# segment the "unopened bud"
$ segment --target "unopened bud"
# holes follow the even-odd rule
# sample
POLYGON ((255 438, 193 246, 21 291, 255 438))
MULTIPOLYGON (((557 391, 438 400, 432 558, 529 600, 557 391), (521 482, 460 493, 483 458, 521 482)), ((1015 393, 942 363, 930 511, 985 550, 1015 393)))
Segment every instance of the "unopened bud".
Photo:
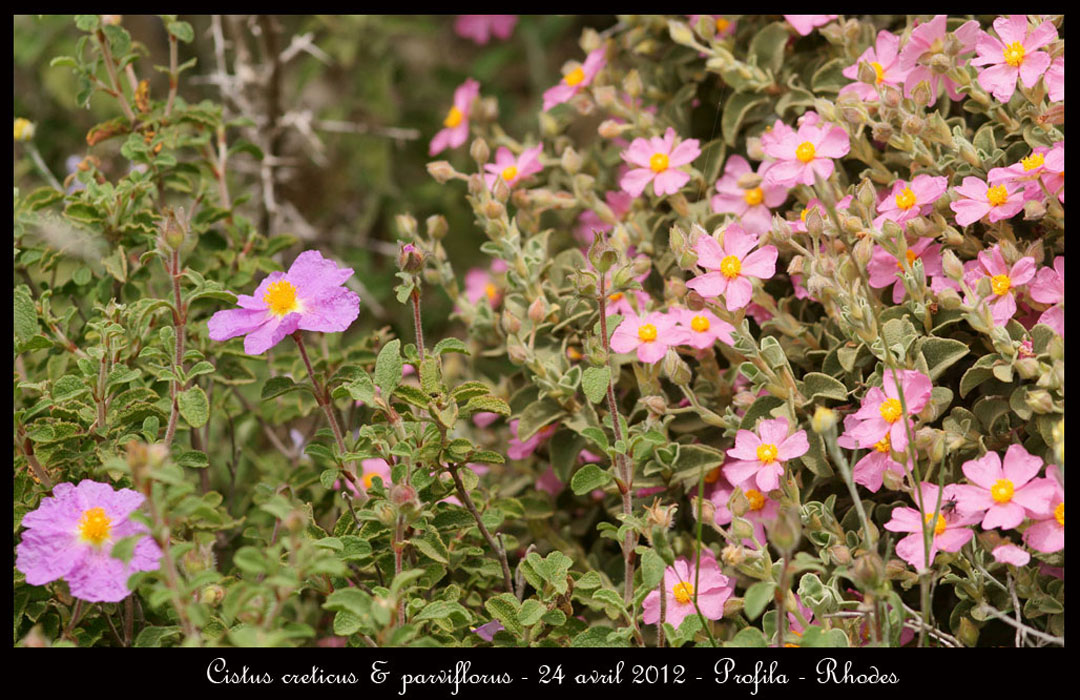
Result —
MULTIPOLYGON (((631 69, 624 78, 623 83, 623 90, 632 98, 636 98, 640 96, 643 90, 643 85, 640 75, 636 69, 631 69)), ((688 29, 686 34, 689 34, 688 29)))
POLYGON ((444 238, 448 232, 448 224, 444 216, 440 215, 432 215, 427 218, 425 222, 427 232, 429 237, 436 240, 444 238))
POLYGON ((760 186, 763 179, 761 175, 751 171, 749 171, 740 176, 737 181, 738 187, 745 190, 752 190, 760 186))
POLYGON ((212 584, 205 587, 200 591, 199 598, 199 602, 209 607, 216 607, 221 603, 225 596, 225 589, 221 586, 216 584, 212 584))
POLYGON ((904 133, 916 136, 922 133, 926 126, 925 121, 916 115, 909 115, 904 120, 902 124, 902 131, 904 133))
POLYGON ((886 143, 890 141, 894 133, 893 127, 889 124, 884 122, 876 122, 871 125, 871 136, 874 141, 881 143, 886 143))
POLYGON ((923 107, 927 106, 931 99, 932 95, 929 84, 926 80, 923 80, 918 83, 912 91, 911 99, 919 106, 923 107))
POLYGON ((544 298, 541 296, 533 301, 528 310, 528 318, 535 324, 541 323, 547 314, 547 305, 544 298))
POLYGON ((815 433, 822 434, 831 431, 837 425, 838 419, 838 414, 833 410, 824 406, 818 405, 816 408, 811 420, 811 427, 815 433))
POLYGON ((737 544, 728 544, 721 550, 721 560, 726 566, 736 567, 742 564, 746 559, 746 552, 745 548, 737 544))
POLYGON ((494 181, 493 189, 492 193, 495 199, 501 203, 506 203, 510 196, 510 189, 506 181, 503 177, 496 177, 494 181))
POLYGON ((820 211, 820 207, 813 207, 810 212, 806 217, 805 221, 807 232, 814 236, 820 236, 823 231, 823 219, 820 211))
POLYGON ((667 410, 667 402, 663 397, 656 395, 649 395, 641 399, 642 402, 651 413, 657 416, 660 416, 665 414, 667 410))
POLYGON ((740 517, 746 514, 749 509, 749 502, 742 488, 736 488, 729 499, 728 504, 728 508, 733 516, 740 517))
POLYGON ((36 125, 32 122, 25 118, 20 117, 14 119, 14 140, 24 142, 32 140, 36 131, 36 125))
POLYGON ((854 569, 854 576, 855 580, 864 590, 876 588, 881 581, 885 573, 884 565, 879 555, 872 551, 862 555, 855 560, 854 569))
POLYGON ((961 141, 957 139, 960 154, 964 161, 977 168, 982 168, 982 161, 973 145, 966 140, 961 141))
POLYGON ((770 543, 781 552, 788 553, 794 550, 801 537, 801 524, 797 510, 789 506, 780 506, 776 518, 767 529, 767 535, 770 543))
POLYGON ((754 529, 752 524, 744 518, 740 517, 734 517, 729 528, 734 539, 740 541, 754 537, 754 529))
POLYGON ((508 334, 513 335, 519 331, 521 327, 521 320, 507 310, 504 310, 502 316, 501 323, 503 328, 508 334))
POLYGON ((483 176, 479 173, 475 173, 468 177, 468 193, 475 197, 481 195, 487 188, 483 176))
POLYGON ((561 167, 567 172, 572 175, 576 174, 580 169, 582 165, 582 157, 571 147, 567 147, 563 152, 561 158, 561 167))
POLYGON ((1025 400, 1026 405, 1034 412, 1040 414, 1047 414, 1055 411, 1054 402, 1049 392, 1044 389, 1036 389, 1027 393, 1025 400))
POLYGON ((598 106, 603 109, 610 109, 615 105, 617 98, 617 93, 615 87, 611 85, 593 87, 593 96, 598 106))
POLYGON ((619 137, 623 131, 627 129, 629 125, 619 123, 612 119, 607 119, 601 123, 598 128, 598 132, 601 137, 607 139, 613 139, 619 137))
POLYGON ((858 241, 854 247, 853 254, 855 261, 861 268, 866 269, 872 257, 874 245, 873 239, 869 236, 865 236, 858 241))
POLYGON ((930 69, 934 74, 943 75, 949 71, 953 66, 953 61, 947 56, 943 54, 934 54, 931 58, 928 63, 930 69))
POLYGON ((901 91, 894 86, 887 84, 882 84, 880 88, 882 95, 882 100, 883 104, 890 108, 896 108, 900 103, 903 97, 901 91))
POLYGON ((505 206, 500 202, 494 199, 490 199, 484 204, 483 211, 485 217, 492 220, 500 220, 505 214, 505 206))
POLYGON ((836 544, 829 548, 828 551, 833 560, 838 564, 845 566, 849 564, 852 558, 850 550, 846 545, 840 544, 836 544))
POLYGON ((398 266, 403 272, 414 273, 418 271, 423 267, 424 255, 415 245, 410 243, 402 245, 398 258, 398 266))
POLYGON ((862 220, 857 217, 840 213, 838 213, 842 230, 847 233, 854 234, 858 233, 863 230, 862 220))
POLYGON ((478 165, 482 166, 487 163, 490 157, 490 149, 484 138, 476 138, 472 143, 470 149, 470 155, 478 165))
POLYGON ((410 507, 415 508, 419 508, 419 502, 417 499, 417 494, 415 488, 408 484, 394 484, 390 489, 389 494, 389 498, 392 503, 400 508, 410 507))
POLYGON ((429 173, 435 180, 441 184, 445 184, 457 174, 455 169, 450 165, 448 161, 441 160, 431 162, 427 164, 427 169, 429 173))
POLYGON ((692 380, 692 373, 686 362, 680 358, 674 348, 669 348, 663 361, 663 369, 665 373, 672 382, 678 386, 686 386, 692 380))

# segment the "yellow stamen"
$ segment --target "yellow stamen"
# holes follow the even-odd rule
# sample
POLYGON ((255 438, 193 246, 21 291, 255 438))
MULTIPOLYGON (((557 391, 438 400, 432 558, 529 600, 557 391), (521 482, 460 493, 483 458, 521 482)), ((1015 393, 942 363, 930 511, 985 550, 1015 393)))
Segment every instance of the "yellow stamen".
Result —
POLYGON ((689 604, 693 600, 694 588, 692 584, 688 582, 680 582, 673 585, 672 592, 677 602, 684 605, 689 604))
POLYGON ((646 323, 639 327, 638 335, 640 340, 644 342, 652 342, 656 340, 657 336, 657 331, 654 325, 646 323))
POLYGON ((1061 527, 1064 527, 1064 503, 1063 501, 1057 505, 1054 510, 1054 517, 1055 519, 1061 527))
POLYGON ((811 206, 813 207, 808 207, 803 210, 800 215, 801 221, 805 223, 807 217, 812 210, 816 208, 816 206, 811 206))
POLYGON ((618 292, 611 294, 608 298, 610 301, 617 302, 625 296, 623 292, 618 292))
POLYGON ((446 128, 454 128, 461 124, 464 118, 463 112, 454 105, 449 111, 443 123, 446 128))
POLYGON ((879 452, 884 453, 889 453, 891 449, 891 442, 890 437, 887 432, 884 437, 879 441, 873 445, 874 449, 879 452))
POLYGON ((746 190, 744 193, 744 201, 751 206, 756 206, 762 203, 764 196, 763 191, 761 187, 754 187, 756 188, 746 190))
POLYGON ((296 287, 286 280, 280 280, 269 285, 263 299, 272 314, 284 316, 299 309, 300 305, 296 297, 296 287))
POLYGON ((699 333, 708 331, 710 328, 710 322, 704 315, 695 315, 691 321, 691 327, 694 331, 699 333))
POLYGON ((766 500, 765 496, 759 491, 755 489, 749 489, 744 492, 748 502, 750 510, 757 511, 761 510, 764 507, 766 500))
POLYGON ((900 417, 902 413, 902 407, 900 401, 894 398, 889 398, 882 402, 879 409, 880 415, 889 423, 895 423, 900 417))
POLYGON ((650 167, 654 172, 659 173, 664 172, 669 166, 669 159, 668 155, 661 153, 654 153, 650 159, 650 167))
POLYGON ((518 169, 513 165, 507 167, 502 171, 501 175, 504 180, 508 182, 512 180, 516 177, 518 173, 518 169))
POLYGON ((902 191, 895 196, 895 200, 898 207, 905 210, 909 209, 916 204, 916 197, 912 190, 908 187, 905 187, 902 191))
POLYGON ((1045 160, 1044 155, 1040 153, 1033 153, 1028 156, 1021 159, 1021 162, 1025 171, 1030 171, 1043 165, 1045 160))
MULTIPOLYGON (((909 267, 913 264, 916 259, 918 259, 918 255, 911 249, 908 249, 905 254, 906 259, 909 267)), ((897 267, 902 269, 904 264, 900 261, 897 262, 897 267)))
POLYGON ((571 87, 576 86, 585 80, 585 74, 582 68, 578 67, 565 75, 563 79, 566 84, 571 87))
POLYGON ((758 459, 764 464, 769 464, 777 460, 778 453, 778 449, 776 445, 769 443, 758 445, 756 452, 758 459))
MULTIPOLYGON (((939 514, 933 528, 935 536, 943 534, 947 525, 944 517, 939 514)), ((930 523, 934 516, 933 512, 925 515, 925 522, 930 523)))
POLYGON ((1013 67, 1019 67, 1022 63, 1026 53, 1023 44, 1019 40, 1005 46, 1003 50, 1003 56, 1007 64, 1013 67))
POLYGON ((722 472, 720 467, 716 467, 706 473, 704 477, 704 481, 709 484, 716 483, 719 479, 722 472))
POLYGON ((492 283, 486 283, 484 290, 485 294, 490 300, 494 300, 498 294, 498 290, 496 286, 492 283))
POLYGON ((372 487, 374 478, 379 475, 374 472, 365 472, 362 477, 362 482, 366 490, 372 487))
POLYGON ((811 142, 807 141, 799 145, 796 150, 796 158, 803 163, 808 163, 814 159, 816 151, 815 147, 811 142))
POLYGON ((874 69, 876 78, 875 79, 875 84, 881 84, 884 80, 884 74, 885 72, 883 66, 879 62, 875 61, 870 63, 871 67, 874 69))
POLYGON ((731 279, 738 277, 741 271, 741 262, 737 256, 733 255, 729 255, 722 259, 720 267, 720 271, 726 278, 731 279))
POLYGON ((1001 274, 991 277, 991 287, 994 294, 998 296, 1002 296, 1008 293, 1011 288, 1011 278, 1005 274, 1001 274))
POLYGON ((998 479, 991 489, 991 494, 994 501, 1002 504, 1010 502, 1014 494, 1014 485, 1009 479, 998 479))
POLYGON ((730 22, 726 19, 721 17, 716 19, 716 30, 718 34, 722 34, 726 32, 730 26, 730 22))
POLYGON ((1005 203, 1008 198, 1008 191, 1004 185, 998 185, 987 189, 987 201, 993 206, 999 206, 1005 203))
POLYGON ((96 546, 100 545, 109 538, 111 530, 111 520, 106 514, 103 508, 99 507, 87 509, 83 514, 78 525, 79 534, 82 539, 96 546))

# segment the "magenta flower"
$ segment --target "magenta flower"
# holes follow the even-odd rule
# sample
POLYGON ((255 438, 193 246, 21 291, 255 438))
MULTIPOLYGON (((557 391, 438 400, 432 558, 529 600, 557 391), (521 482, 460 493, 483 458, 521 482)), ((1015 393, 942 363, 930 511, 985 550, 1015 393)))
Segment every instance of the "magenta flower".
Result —
POLYGON ((707 297, 725 296, 727 310, 732 311, 744 307, 750 302, 753 292, 751 278, 768 279, 774 275, 778 252, 775 246, 768 245, 751 252, 758 245, 758 236, 747 232, 737 224, 730 224, 723 233, 723 245, 710 235, 700 235, 693 246, 698 255, 698 264, 710 271, 686 282, 686 286, 707 297))
MULTIPOLYGON (((815 208, 823 219, 827 219, 829 215, 823 202, 819 199, 815 197, 810 199, 802 211, 798 220, 789 220, 788 222, 793 232, 802 233, 807 233, 806 219, 812 212, 815 208)), ((835 208, 837 212, 844 211, 848 209, 853 198, 853 195, 847 195, 836 203, 835 208)))
POLYGON ((237 294, 238 308, 217 311, 208 322, 209 336, 213 341, 224 341, 245 334, 244 352, 254 356, 263 353, 297 330, 324 332, 342 332, 359 316, 359 296, 341 285, 353 274, 352 268, 339 268, 336 263, 323 257, 318 251, 310 250, 299 254, 287 273, 271 272, 257 287, 253 296, 237 294))
POLYGON ((821 15, 802 14, 798 15, 783 15, 784 19, 788 21, 798 34, 802 36, 807 36, 816 28, 827 24, 838 17, 838 15, 821 15))
POLYGON ((882 247, 875 246, 868 268, 870 287, 881 288, 893 285, 892 299, 894 304, 899 304, 904 299, 905 289, 901 275, 905 268, 905 262, 909 270, 917 259, 922 259, 925 277, 929 279, 933 275, 943 275, 940 252, 941 246, 932 238, 924 237, 909 245, 905 254, 905 260, 901 261, 882 247))
POLYGON ((536 450, 554 434, 558 426, 554 424, 543 427, 527 440, 521 441, 518 437, 519 419, 513 419, 509 425, 512 436, 507 448, 507 454, 511 459, 518 460, 525 459, 532 455, 536 450))
POLYGON ((546 112, 556 105, 567 102, 584 88, 591 84, 596 75, 606 66, 605 47, 601 46, 588 54, 584 63, 565 74, 559 84, 543 92, 543 103, 542 110, 546 112))
POLYGON ((430 143, 429 154, 433 156, 448 148, 456 148, 465 143, 469 134, 469 119, 473 102, 478 98, 480 86, 478 82, 469 78, 455 90, 453 104, 443 122, 444 128, 437 133, 430 143))
POLYGON ((484 166, 487 173, 484 177, 488 188, 493 188, 497 178, 501 178, 511 189, 525 179, 532 175, 540 172, 543 168, 539 158, 543 148, 542 143, 532 148, 525 149, 519 157, 515 158, 512 152, 505 146, 499 147, 496 153, 495 163, 489 163, 484 166))
MULTIPOLYGON (((392 483, 391 478, 391 467, 383 458, 369 458, 361 461, 361 471, 357 479, 363 484, 365 491, 369 491, 372 487, 376 476, 380 478, 383 484, 384 488, 389 488, 392 483)), ((351 480, 345 480, 349 489, 354 495, 358 495, 358 490, 351 480)), ((340 488, 341 480, 336 480, 333 485, 335 489, 340 488)))
POLYGON ((856 62, 842 71, 843 76, 856 81, 840 89, 840 95, 854 93, 861 101, 874 102, 878 100, 878 85, 889 85, 898 87, 903 83, 910 69, 901 68, 899 60, 899 37, 885 30, 880 30, 874 47, 868 47, 859 57, 856 62), (875 81, 873 85, 857 81, 859 66, 863 62, 870 64, 875 73, 875 81))
POLYGON ((1052 490, 1048 506, 1044 511, 1030 514, 1035 523, 1024 532, 1023 538, 1025 543, 1035 550, 1046 553, 1061 551, 1064 547, 1064 490, 1060 480, 1059 467, 1051 464, 1047 469, 1048 477, 1042 480, 1048 482, 1052 490))
POLYGON ((966 226, 988 216, 990 223, 1010 218, 1022 210, 1024 203, 1023 190, 1008 182, 992 186, 977 177, 966 176, 961 185, 953 188, 962 197, 950 203, 950 207, 954 212, 957 225, 966 226))
MULTIPOLYGON (((893 459, 890 439, 887 435, 872 446, 868 453, 855 464, 852 470, 853 481, 862 485, 875 494, 883 486, 884 474, 888 471, 901 478, 905 475, 905 466, 893 459)), ((837 444, 845 449, 854 450, 859 448, 858 443, 850 433, 859 423, 858 419, 849 414, 844 420, 845 432, 837 438, 837 444)))
POLYGON ((658 196, 674 194, 689 181, 691 175, 678 168, 688 165, 700 155, 699 141, 695 139, 679 140, 674 129, 669 126, 663 137, 637 138, 631 143, 629 148, 621 153, 622 159, 634 167, 621 177, 620 184, 623 190, 635 197, 640 196, 648 184, 652 181, 654 194, 658 196))
MULTIPOLYGON (((689 560, 681 557, 665 569, 663 583, 666 598, 665 621, 677 629, 688 615, 696 614, 694 600, 705 619, 718 620, 723 617, 725 603, 734 591, 734 582, 722 574, 711 552, 702 551, 700 561, 700 572, 689 560)), ((647 624, 656 624, 660 618, 660 592, 653 589, 643 601, 643 621, 647 624)))
POLYGON ((929 215, 933 209, 932 205, 946 192, 948 185, 948 178, 919 174, 909 183, 901 179, 895 182, 890 196, 886 196, 882 202, 876 208, 882 217, 901 224, 915 217, 929 215))
POLYGON ((639 361, 651 364, 661 360, 669 347, 684 344, 687 340, 685 331, 678 326, 679 317, 674 314, 665 314, 657 310, 644 317, 632 316, 625 317, 612 335, 610 343, 611 349, 618 353, 628 353, 636 350, 639 361))
POLYGON ((859 448, 869 448, 886 439, 893 450, 903 452, 907 447, 907 420, 902 420, 903 410, 896 384, 897 375, 900 381, 908 416, 919 414, 929 400, 932 388, 930 378, 915 370, 899 370, 885 369, 882 387, 871 387, 864 396, 860 410, 852 416, 860 422, 849 425, 845 418, 845 433, 855 440, 859 448))
MULTIPOLYGON (((747 232, 759 235, 771 229, 771 209, 778 207, 787 199, 788 188, 780 185, 768 185, 762 184, 753 188, 745 189, 738 184, 739 178, 754 171, 742 156, 734 155, 728 158, 723 175, 716 183, 717 194, 711 199, 711 206, 714 213, 732 213, 739 217, 739 222, 747 232)), ((763 162, 759 167, 757 174, 763 176, 772 164, 763 162)))
MULTIPOLYGON (((574 232, 576 237, 584 243, 591 244, 593 240, 593 231, 609 232, 614 228, 614 224, 603 220, 593 209, 587 209, 580 214, 577 225, 574 232)), ((628 193, 616 190, 605 192, 604 197, 606 203, 611 210, 616 220, 622 220, 630 210, 634 197, 628 193)))
POLYGON ((455 21, 454 30, 458 36, 472 40, 479 45, 487 44, 492 35, 504 40, 510 37, 518 20, 517 15, 459 15, 455 21))
MULTIPOLYGON (((924 516, 917 509, 908 507, 895 507, 889 522, 885 523, 884 528, 889 531, 911 533, 895 544, 896 555, 919 571, 928 568, 923 536, 924 523, 930 525, 932 537, 929 549, 929 563, 933 562, 938 551, 956 552, 973 537, 973 531, 969 526, 979 521, 979 514, 965 516, 954 510, 935 513, 940 488, 924 481, 920 486, 924 516)), ((955 485, 949 483, 941 494, 942 507, 953 498, 955 485)))
POLYGON ((672 313, 678 318, 679 327, 685 334, 684 344, 699 349, 711 348, 718 339, 731 347, 735 343, 732 334, 735 330, 734 326, 719 318, 707 309, 692 311, 688 309, 673 309, 672 313))
POLYGON ((1018 77, 1026 88, 1032 88, 1049 67, 1052 60, 1046 52, 1037 50, 1058 39, 1057 31, 1051 22, 1045 21, 1029 32, 1027 15, 1012 15, 1008 17, 998 17, 992 25, 999 38, 994 37, 985 31, 980 34, 977 44, 977 57, 972 60, 972 65, 993 67, 982 70, 978 75, 979 84, 1001 102, 1006 103, 1010 100, 1016 88, 1018 77))
POLYGON ((60 579, 66 580, 72 597, 91 602, 119 602, 131 593, 127 585, 128 578, 136 572, 157 570, 162 553, 152 536, 140 537, 134 547, 131 559, 126 563, 112 556, 113 546, 122 539, 150 534, 147 526, 128 518, 146 500, 142 494, 127 488, 116 490, 108 484, 85 479, 76 486, 70 483, 59 483, 53 489, 53 496, 43 498, 38 508, 23 516, 22 524, 26 529, 16 550, 16 568, 25 575, 27 583, 38 586, 60 579))
MULTIPOLYGON (((1051 149, 1044 146, 1036 146, 1028 156, 1022 158, 1017 162, 1007 167, 999 167, 991 169, 987 175, 987 182, 991 185, 996 185, 1005 182, 1020 182, 1033 180, 1044 172, 1046 156, 1051 149)), ((1042 196, 1038 188, 1034 188, 1036 194, 1042 196)))
POLYGON ((1064 337, 1064 310, 1062 305, 1064 301, 1064 256, 1056 256, 1053 262, 1053 267, 1045 267, 1039 270, 1034 280, 1029 286, 1029 294, 1034 301, 1046 304, 1054 305, 1042 313, 1037 322, 1047 325, 1059 335, 1064 337))
POLYGON ((492 412, 479 412, 474 414, 472 418, 473 423, 479 428, 486 428, 498 420, 500 416, 500 414, 492 412))
POLYGON ((735 446, 727 451, 727 455, 737 460, 724 464, 723 473, 731 484, 738 486, 754 477, 753 481, 763 493, 779 488, 779 479, 784 473, 783 463, 801 456, 808 451, 809 446, 805 430, 800 430, 788 436, 789 424, 786 416, 762 421, 757 425, 757 434, 748 430, 739 430, 736 435, 735 446))
POLYGON ((1015 444, 1008 448, 1004 460, 995 452, 988 452, 980 458, 967 461, 962 466, 963 473, 971 483, 955 485, 957 508, 962 515, 983 515, 981 525, 983 529, 1011 529, 1017 527, 1024 519, 1026 513, 1034 514, 1048 511, 1054 491, 1048 480, 1035 479, 1043 465, 1043 461, 1027 452, 1021 445, 1015 444))
MULTIPOLYGON (((904 82, 904 96, 911 99, 914 88, 922 81, 926 81, 930 89, 930 106, 934 106, 942 83, 951 99, 957 102, 963 98, 955 82, 941 74, 932 70, 925 64, 934 55, 941 53, 945 41, 947 16, 938 14, 929 22, 921 24, 915 28, 900 54, 900 67, 909 71, 904 82)), ((970 20, 953 32, 954 37, 959 40, 961 47, 956 56, 957 66, 963 66, 965 62, 960 57, 973 52, 980 32, 978 20, 970 20)))
POLYGON ((489 622, 472 629, 472 631, 486 641, 491 642, 494 636, 497 632, 505 629, 503 625, 497 620, 493 620, 489 622))
POLYGON ((501 298, 501 291, 490 271, 480 267, 476 267, 468 270, 465 277, 465 295, 469 302, 475 305, 485 298, 492 308, 496 308, 501 298))
POLYGON ((1034 258, 1029 256, 1023 257, 1010 267, 1006 265, 1000 250, 1000 246, 996 245, 991 249, 982 251, 978 254, 976 264, 967 269, 964 274, 965 281, 973 290, 984 275, 990 277, 991 287, 991 310, 995 325, 1003 326, 1016 314, 1015 288, 1027 283, 1035 277, 1035 265, 1034 258))
POLYGON ((778 160, 766 171, 763 183, 767 186, 778 186, 791 187, 797 184, 814 185, 816 174, 826 180, 834 171, 833 159, 847 155, 850 149, 850 139, 842 127, 823 124, 804 122, 796 132, 788 132, 776 138, 761 141, 765 155, 778 160))
POLYGON ((1051 102, 1064 102, 1064 86, 1065 88, 1064 75, 1065 60, 1063 55, 1053 59, 1043 78, 1049 98, 1051 102))

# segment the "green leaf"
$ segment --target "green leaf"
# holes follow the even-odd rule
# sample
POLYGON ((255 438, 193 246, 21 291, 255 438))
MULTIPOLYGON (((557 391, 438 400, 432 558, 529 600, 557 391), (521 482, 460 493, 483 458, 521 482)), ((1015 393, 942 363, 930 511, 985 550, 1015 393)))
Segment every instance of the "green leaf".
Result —
POLYGON ((772 600, 776 584, 770 581, 761 581, 752 585, 748 588, 744 598, 744 613, 749 620, 754 620, 761 614, 772 600))
POLYGON ((510 406, 503 400, 494 396, 489 395, 473 397, 461 410, 461 416, 467 417, 475 413, 484 412, 488 412, 495 413, 502 416, 511 416, 511 411, 510 406))
POLYGON ((838 380, 826 374, 815 372, 810 372, 803 376, 804 389, 802 393, 809 399, 821 398, 842 401, 847 400, 847 390, 844 384, 838 380))
POLYGON ((725 643, 725 646, 738 647, 761 648, 766 648, 768 644, 763 633, 760 629, 753 627, 748 627, 741 630, 734 637, 731 641, 725 643))
POLYGON ((322 607, 327 610, 332 611, 347 612, 361 619, 369 616, 372 601, 371 596, 366 592, 358 588, 348 587, 337 589, 328 596, 322 607))
POLYGON ((749 44, 749 55, 755 57, 759 67, 770 70, 774 74, 778 73, 783 63, 784 51, 790 37, 786 22, 775 22, 768 25, 756 34, 749 44))
POLYGON ((545 605, 534 599, 529 599, 524 601, 518 614, 518 620, 524 627, 529 627, 539 622, 546 610, 545 605))
POLYGON ((440 355, 451 352, 471 355, 464 342, 457 338, 449 337, 441 340, 437 343, 432 351, 433 354, 440 355))
POLYGON ((689 445, 683 444, 678 446, 679 450, 673 465, 676 471, 673 480, 691 480, 695 481, 704 474, 714 468, 723 464, 725 460, 724 453, 712 448, 701 445, 689 445))
POLYGON ((258 574, 262 573, 264 574, 270 572, 270 564, 261 549, 253 546, 244 546, 237 550, 233 558, 233 562, 235 566, 244 572, 258 574))
POLYGON ((970 349, 969 345, 958 340, 932 337, 926 339, 922 344, 920 351, 926 361, 929 372, 929 378, 933 380, 940 376, 944 371, 969 353, 970 349))
MULTIPOLYGON (((402 384, 395 388, 393 396, 415 406, 422 408, 428 408, 431 398, 422 390, 409 384, 402 384)), ((367 379, 368 384, 373 389, 370 379, 367 379)))
POLYGON ((565 412, 559 404, 551 399, 543 399, 533 402, 526 406, 521 415, 518 425, 518 437, 519 441, 525 441, 532 437, 542 428, 552 423, 565 415, 565 412))
POLYGON ((53 383, 51 391, 51 395, 55 403, 59 404, 68 401, 89 391, 89 389, 81 378, 71 375, 66 375, 56 379, 53 383))
POLYGON ((519 605, 515 596, 510 593, 503 593, 485 601, 484 606, 487 611, 504 626, 507 631, 518 637, 523 636, 524 629, 518 618, 519 605))
POLYGON ((595 464, 586 464, 575 473, 571 481, 571 487, 575 494, 580 495, 586 494, 594 490, 602 488, 612 481, 612 477, 608 471, 602 469, 595 464))
POLYGON ((351 398, 362 402, 368 406, 373 406, 375 395, 375 387, 371 378, 365 373, 342 385, 348 392, 351 398))
POLYGON ((602 367, 590 367, 585 370, 582 376, 581 385, 584 393, 591 402, 596 403, 603 401, 609 386, 611 373, 609 367, 606 366, 602 367))
POLYGON ((36 308, 28 288, 24 284, 16 287, 13 294, 14 312, 14 332, 17 339, 23 344, 38 333, 39 328, 36 308))
POLYGON ((307 384, 298 383, 289 377, 281 376, 276 376, 267 380, 262 389, 261 396, 261 400, 267 400, 294 391, 307 391, 314 394, 312 387, 307 384))
POLYGON ((380 351, 376 360, 375 373, 375 383, 381 390, 383 396, 388 398, 392 395, 395 388, 400 384, 402 376, 402 360, 400 354, 400 339, 394 339, 386 344, 380 351))
POLYGON ((189 23, 181 21, 172 21, 167 24, 167 30, 169 34, 186 43, 192 42, 194 38, 193 28, 189 23))
POLYGON ((182 634, 179 626, 171 626, 169 627, 146 627, 138 634, 134 642, 134 647, 163 647, 165 643, 177 638, 182 634))
POLYGON ((767 97, 758 91, 736 93, 731 96, 724 105, 721 120, 721 127, 724 140, 729 146, 734 146, 741 126, 755 107, 766 103, 767 97))
POLYGON ((209 465, 209 460, 207 454, 201 451, 191 450, 183 453, 176 459, 176 463, 182 467, 195 468, 207 468, 209 465))
POLYGON ((206 424, 209 418, 210 406, 205 392, 199 387, 195 386, 179 393, 177 397, 177 402, 180 414, 192 428, 199 428, 206 424))
POLYGON ((642 587, 651 590, 657 587, 660 583, 666 566, 663 560, 656 551, 650 548, 641 555, 642 579, 642 587))

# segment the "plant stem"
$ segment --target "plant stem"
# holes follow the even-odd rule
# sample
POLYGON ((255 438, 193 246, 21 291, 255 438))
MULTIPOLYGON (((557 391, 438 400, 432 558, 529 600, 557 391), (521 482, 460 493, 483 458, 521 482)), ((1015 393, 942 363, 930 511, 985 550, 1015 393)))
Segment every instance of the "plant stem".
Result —
POLYGON ((110 81, 111 86, 125 116, 133 123, 136 121, 136 117, 120 85, 116 71, 116 66, 103 31, 99 29, 96 33, 95 37, 102 52, 104 62, 110 81))
POLYGON ((505 587, 508 592, 514 593, 512 578, 505 551, 495 540, 483 523, 479 514, 458 473, 459 466, 455 464, 447 464, 448 469, 454 481, 459 497, 474 518, 481 533, 492 549, 498 555, 503 573, 505 587))
POLYGON ((164 116, 168 117, 171 113, 178 88, 178 74, 177 70, 178 58, 178 42, 176 37, 171 33, 169 33, 169 91, 164 116))
POLYGON ((666 569, 662 574, 658 590, 659 595, 660 607, 659 619, 657 623, 657 635, 658 639, 657 644, 658 648, 663 648, 665 645, 665 634, 664 625, 666 621, 666 569))
MULTIPOLYGON (((180 283, 181 271, 179 249, 173 249, 168 267, 172 282, 174 309, 175 343, 174 362, 174 372, 182 371, 184 348, 184 341, 186 330, 186 311, 183 307, 181 297, 180 283)), ((171 386, 172 402, 169 421, 164 440, 165 447, 169 447, 174 438, 179 414, 178 397, 184 387, 175 378, 171 386)))
POLYGON ((420 299, 420 292, 418 287, 415 286, 410 296, 412 302, 414 327, 417 346, 418 351, 421 362, 425 360, 425 351, 421 320, 420 299))

